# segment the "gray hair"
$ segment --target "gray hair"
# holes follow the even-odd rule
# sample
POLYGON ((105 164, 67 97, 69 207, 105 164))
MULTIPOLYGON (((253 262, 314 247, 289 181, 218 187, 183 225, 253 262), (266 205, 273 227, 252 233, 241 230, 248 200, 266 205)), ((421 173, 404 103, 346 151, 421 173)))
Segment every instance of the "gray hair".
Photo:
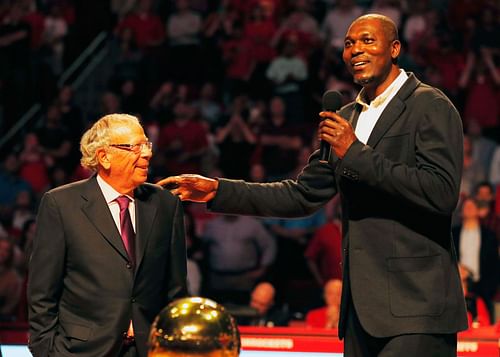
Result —
POLYGON ((83 135, 80 142, 80 150, 82 154, 82 157, 80 161, 82 166, 95 172, 97 171, 99 165, 97 157, 97 150, 110 144, 110 134, 115 124, 122 123, 135 123, 140 125, 139 119, 136 117, 128 114, 116 113, 103 116, 97 121, 83 135))

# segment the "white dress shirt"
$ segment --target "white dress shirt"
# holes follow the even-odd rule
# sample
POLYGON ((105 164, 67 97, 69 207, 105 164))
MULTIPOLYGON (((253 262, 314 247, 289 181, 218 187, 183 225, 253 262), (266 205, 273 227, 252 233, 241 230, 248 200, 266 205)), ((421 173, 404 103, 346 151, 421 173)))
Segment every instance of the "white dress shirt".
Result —
MULTIPOLYGON (((120 209, 116 198, 123 195, 118 192, 98 175, 97 176, 97 182, 103 194, 118 230, 121 235, 120 214, 120 209)), ((134 198, 128 195, 126 195, 130 200, 128 208, 135 233, 136 230, 135 225, 136 225, 135 218, 135 202, 134 198)))
POLYGON ((408 76, 405 71, 401 69, 398 76, 389 86, 385 91, 372 100, 369 104, 364 101, 364 89, 361 90, 356 99, 356 102, 362 105, 362 110, 359 116, 355 130, 355 135, 362 143, 366 144, 371 133, 382 113, 386 107, 404 84, 408 78, 408 76))

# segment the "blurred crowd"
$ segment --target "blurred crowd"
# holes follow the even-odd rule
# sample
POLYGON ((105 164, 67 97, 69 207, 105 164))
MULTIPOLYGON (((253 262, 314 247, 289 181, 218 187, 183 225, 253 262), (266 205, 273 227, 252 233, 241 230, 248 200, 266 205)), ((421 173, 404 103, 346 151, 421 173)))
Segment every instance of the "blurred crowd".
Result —
MULTIPOLYGON (((0 129, 4 134, 35 100, 43 103, 43 119, 28 129, 22 140, 1 156, 0 179, 0 321, 26 321, 25 279, 36 222, 36 210, 42 194, 51 188, 90 176, 79 164, 79 139, 86 127, 103 115, 118 111, 139 116, 153 145, 149 182, 180 173, 195 173, 261 182, 296 177, 318 144, 315 134, 323 92, 332 89, 341 91, 345 103, 353 100, 358 92, 342 62, 343 37, 350 23, 362 13, 375 12, 390 16, 399 27, 403 50, 399 66, 446 93, 461 113, 465 131, 464 152, 464 173, 453 233, 469 309, 471 327, 495 322, 494 305, 498 300, 500 225, 500 0, 178 0, 172 1, 150 0, 0 0, 0 129), (92 109, 87 117, 74 102, 74 87, 56 87, 57 79, 71 60, 99 30, 108 30, 120 52, 107 88, 99 94, 100 106, 92 109)), ((328 206, 310 217, 292 220, 212 215, 203 205, 185 203, 190 294, 214 298, 218 303, 244 305, 255 303, 254 288, 264 285, 268 304, 280 312, 280 321, 305 318, 307 313, 325 304, 330 285, 338 292, 341 252, 340 208, 335 198, 328 206)), ((325 308, 316 316, 305 320, 334 327, 333 308, 325 308)))

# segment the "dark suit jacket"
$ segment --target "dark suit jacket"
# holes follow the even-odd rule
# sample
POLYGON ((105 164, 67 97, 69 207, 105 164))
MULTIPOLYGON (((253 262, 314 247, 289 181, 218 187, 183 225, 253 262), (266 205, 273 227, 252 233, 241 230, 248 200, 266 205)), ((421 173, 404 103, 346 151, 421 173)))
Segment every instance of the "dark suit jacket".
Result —
MULTIPOLYGON (((490 305, 497 290, 499 279, 499 275, 498 263, 499 259, 498 252, 498 244, 494 232, 482 226, 480 231, 481 241, 479 255, 479 260, 480 280, 475 285, 470 287, 470 290, 479 295, 490 305)), ((458 257, 460 257, 460 237, 462 226, 460 225, 453 228, 452 231, 455 247, 458 257)))
POLYGON ((57 188, 45 194, 40 205, 37 221, 37 229, 29 270, 29 285, 28 289, 30 334, 29 347, 35 357, 60 356, 117 356, 122 344, 122 334, 126 331, 132 318, 137 345, 141 357, 147 357, 146 343, 153 318, 173 299, 186 293, 186 257, 182 205, 176 197, 154 185, 144 184, 135 189, 136 213, 136 270, 130 265, 119 233, 95 177, 92 178, 57 188))
MULTIPOLYGON (((411 73, 409 78, 384 110, 365 145, 356 140, 342 160, 332 156, 329 164, 319 164, 318 151, 312 155, 308 164, 296 181, 288 180, 278 183, 256 184, 220 179, 218 193, 209 205, 213 211, 255 215, 292 217, 310 214, 323 205, 337 193, 341 195, 343 218, 343 244, 344 280, 339 335, 343 337, 348 303, 352 302, 364 329, 373 336, 384 337, 413 333, 452 333, 467 328, 466 312, 451 234, 451 216, 457 204, 462 167, 462 145, 463 135, 460 117, 453 105, 440 91, 422 83, 411 73)), ((360 112, 360 104, 352 103, 340 109, 340 114, 355 125, 360 112)))

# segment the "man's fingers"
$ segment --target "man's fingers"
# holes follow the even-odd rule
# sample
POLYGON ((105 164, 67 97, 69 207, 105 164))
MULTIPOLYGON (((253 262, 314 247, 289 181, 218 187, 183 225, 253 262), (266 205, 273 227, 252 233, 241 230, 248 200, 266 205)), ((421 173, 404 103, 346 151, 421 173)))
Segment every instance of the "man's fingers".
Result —
POLYGON ((177 184, 177 176, 173 176, 162 179, 155 184, 162 186, 165 186, 173 184, 177 184))

